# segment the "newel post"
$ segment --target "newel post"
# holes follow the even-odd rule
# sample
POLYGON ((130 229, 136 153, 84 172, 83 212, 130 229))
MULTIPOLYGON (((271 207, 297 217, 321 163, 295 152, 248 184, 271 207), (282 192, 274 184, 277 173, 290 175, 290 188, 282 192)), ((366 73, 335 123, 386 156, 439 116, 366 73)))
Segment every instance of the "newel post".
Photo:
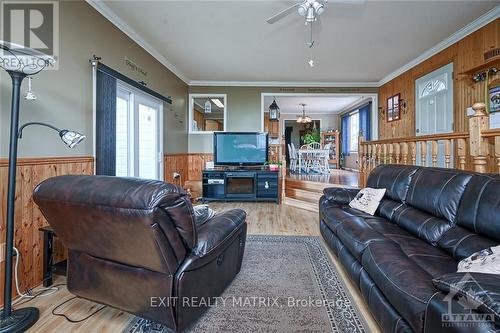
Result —
POLYGON ((365 168, 368 168, 365 164, 365 158, 368 158, 368 152, 366 152, 365 153, 363 144, 364 142, 364 138, 361 132, 358 138, 358 159, 359 165, 360 185, 364 186, 365 180, 365 168))
POLYGON ((487 171, 488 147, 488 140, 482 137, 482 131, 489 129, 489 117, 485 110, 486 106, 484 103, 475 103, 472 107, 476 113, 469 118, 470 146, 470 154, 472 158, 472 162, 475 172, 486 173, 487 171))

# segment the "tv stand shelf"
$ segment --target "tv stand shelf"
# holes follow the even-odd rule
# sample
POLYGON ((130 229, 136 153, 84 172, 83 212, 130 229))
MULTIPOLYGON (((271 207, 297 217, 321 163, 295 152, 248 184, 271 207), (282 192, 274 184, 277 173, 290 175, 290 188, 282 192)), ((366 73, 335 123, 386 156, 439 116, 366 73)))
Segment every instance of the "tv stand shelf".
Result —
POLYGON ((279 190, 278 186, 279 182, 279 171, 271 171, 266 169, 246 168, 226 168, 224 169, 217 169, 203 170, 202 191, 203 189, 202 201, 270 201, 279 202, 279 190))

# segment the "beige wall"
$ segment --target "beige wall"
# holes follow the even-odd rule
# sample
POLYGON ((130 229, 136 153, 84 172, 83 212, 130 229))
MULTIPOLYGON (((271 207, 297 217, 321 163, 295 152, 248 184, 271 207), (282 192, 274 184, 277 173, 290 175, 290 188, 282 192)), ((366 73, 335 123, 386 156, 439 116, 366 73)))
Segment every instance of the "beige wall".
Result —
MULTIPOLYGON (((215 94, 227 94, 227 131, 260 131, 262 122, 261 97, 261 93, 376 93, 378 88, 311 88, 289 87, 285 88, 273 87, 200 87, 192 86, 188 88, 190 93, 215 94)), ((189 134, 189 153, 211 153, 213 149, 213 145, 212 134, 189 134)), ((334 120, 331 124, 335 124, 334 120)))
MULTIPOLYGON (((83 1, 61 1, 59 6, 60 16, 60 42, 59 69, 55 71, 44 71, 33 78, 33 88, 39 98, 35 102, 22 99, 20 122, 39 121, 47 122, 62 128, 74 129, 87 135, 87 140, 72 151, 61 143, 57 135, 44 128, 28 128, 19 144, 19 155, 27 157, 50 156, 92 156, 93 141, 92 106, 92 71, 88 60, 94 53, 102 58, 102 62, 116 70, 136 80, 148 82, 148 87, 164 95, 172 96, 173 105, 164 104, 164 151, 170 153, 187 152, 187 119, 186 115, 187 85, 167 69, 89 5, 83 1), (147 77, 130 70, 124 63, 125 56, 132 60, 147 72, 147 77)), ((11 84, 8 75, 1 71, 0 116, 0 157, 8 156, 8 137, 10 117, 11 84)), ((22 91, 26 90, 28 80, 24 81, 22 91)))

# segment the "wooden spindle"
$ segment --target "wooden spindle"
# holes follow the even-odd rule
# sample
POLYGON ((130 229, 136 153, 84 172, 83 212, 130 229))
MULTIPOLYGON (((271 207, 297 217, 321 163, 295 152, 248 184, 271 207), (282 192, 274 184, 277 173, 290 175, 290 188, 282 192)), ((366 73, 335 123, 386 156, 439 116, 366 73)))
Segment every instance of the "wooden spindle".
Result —
POLYGON ((403 142, 402 145, 402 163, 405 165, 409 164, 408 163, 408 152, 409 152, 408 148, 408 144, 407 142, 403 142))
POLYGON ((488 139, 482 136, 482 131, 489 129, 489 116, 485 111, 486 105, 483 103, 475 103, 472 107, 476 113, 469 118, 470 146, 470 154, 472 157, 472 162, 474 169, 474 171, 482 173, 487 172, 487 163, 489 146, 488 139))
POLYGON ((432 140, 434 141, 431 141, 431 152, 432 166, 435 167, 437 166, 438 152, 438 143, 436 140, 432 140))
POLYGON ((400 162, 401 148, 400 143, 395 143, 394 146, 395 158, 395 162, 396 164, 400 164, 400 162))
POLYGON ((393 163, 393 158, 394 146, 393 144, 389 144, 388 147, 388 163, 391 164, 393 163))
POLYGON ((383 164, 387 164, 388 159, 387 158, 388 148, 387 144, 383 144, 383 164))
POLYGON ((444 140, 444 148, 445 162, 445 166, 446 168, 450 168, 451 166, 451 140, 444 140))
POLYGON ((458 167, 461 170, 465 170, 466 162, 466 140, 464 139, 458 139, 457 144, 458 167))
POLYGON ((428 164, 426 162, 427 152, 427 143, 426 141, 422 141, 420 142, 421 156, 421 166, 425 166, 424 167, 428 164))
POLYGON ((494 148, 495 154, 497 161, 497 172, 500 173, 500 136, 496 136, 494 140, 494 148))
POLYGON ((417 148, 416 147, 417 143, 415 142, 410 142, 411 161, 411 165, 416 165, 417 148))
POLYGON ((377 144, 375 147, 376 160, 375 163, 376 165, 380 165, 381 163, 381 145, 377 144))

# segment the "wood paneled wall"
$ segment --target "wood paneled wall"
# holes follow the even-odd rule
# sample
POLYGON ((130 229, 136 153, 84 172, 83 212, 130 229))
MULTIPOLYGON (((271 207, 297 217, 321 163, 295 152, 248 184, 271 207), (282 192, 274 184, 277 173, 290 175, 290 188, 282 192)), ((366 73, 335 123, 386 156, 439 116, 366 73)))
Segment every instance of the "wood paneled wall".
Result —
POLYGON ((180 184, 178 180, 173 179, 173 173, 176 172, 181 175, 181 186, 187 181, 202 181, 202 171, 205 167, 206 162, 213 161, 213 154, 209 153, 181 153, 179 154, 166 154, 164 157, 164 177, 166 181, 176 184, 180 184))
MULTIPOLYGON (((36 158, 22 159, 18 160, 16 190, 15 213, 15 245, 19 250, 21 254, 19 269, 20 287, 22 292, 38 285, 42 282, 43 238, 41 232, 37 229, 48 224, 32 199, 32 193, 37 184, 46 179, 57 175, 78 174, 93 174, 93 157, 70 157, 68 158, 36 158)), ((0 159, 0 242, 4 248, 6 227, 5 223, 8 173, 7 159, 0 159)), ((0 286, 4 284, 4 263, 2 261, 0 271, 0 286)), ((58 258, 65 257, 62 247, 56 245, 56 250, 59 249, 58 258)), ((3 299, 3 286, 0 292, 0 299, 3 299)), ((18 295, 13 286, 13 296, 18 295)))
MULTIPOLYGON (((379 92, 379 107, 386 109, 386 98, 401 92, 401 98, 407 102, 406 114, 402 114, 401 120, 388 123, 384 117, 379 117, 379 131, 380 139, 385 139, 410 136, 415 136, 415 80, 453 61, 454 67, 454 130, 459 132, 468 130, 468 119, 466 115, 466 108, 477 102, 485 102, 484 91, 485 82, 475 83, 471 80, 471 75, 463 73, 484 64, 484 52, 500 46, 500 18, 496 20, 471 34, 439 53, 421 63, 380 87, 379 92)), ((490 78, 490 81, 500 76, 500 72, 490 78)))

